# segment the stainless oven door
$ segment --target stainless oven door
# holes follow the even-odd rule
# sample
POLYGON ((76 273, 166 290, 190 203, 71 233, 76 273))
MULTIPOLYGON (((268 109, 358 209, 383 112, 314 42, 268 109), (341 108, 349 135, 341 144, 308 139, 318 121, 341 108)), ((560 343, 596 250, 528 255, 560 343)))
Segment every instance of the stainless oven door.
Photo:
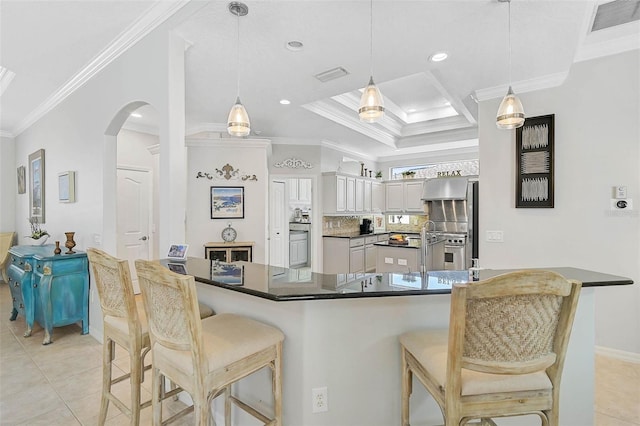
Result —
POLYGON ((465 270, 465 247, 460 245, 444 245, 444 258, 445 270, 465 270))

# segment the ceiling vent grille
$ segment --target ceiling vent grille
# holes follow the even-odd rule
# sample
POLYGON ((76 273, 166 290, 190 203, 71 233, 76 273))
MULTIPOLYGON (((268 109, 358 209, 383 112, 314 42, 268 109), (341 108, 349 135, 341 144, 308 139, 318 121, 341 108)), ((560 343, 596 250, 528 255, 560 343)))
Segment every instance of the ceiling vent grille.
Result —
POLYGON ((350 73, 342 67, 336 67, 338 68, 331 69, 315 75, 315 77, 323 83, 332 80, 348 75, 350 73))
POLYGON ((600 4, 597 8, 591 31, 596 31, 640 20, 640 0, 616 0, 608 3, 600 4))

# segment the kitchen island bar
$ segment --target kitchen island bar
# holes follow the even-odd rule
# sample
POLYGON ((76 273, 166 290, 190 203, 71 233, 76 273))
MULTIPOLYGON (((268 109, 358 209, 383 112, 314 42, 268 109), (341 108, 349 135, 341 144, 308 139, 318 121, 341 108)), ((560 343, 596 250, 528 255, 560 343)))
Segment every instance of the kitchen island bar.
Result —
MULTIPOLYGON (((455 282, 467 281, 467 271, 436 271, 425 276, 420 274, 391 274, 343 275, 313 274, 304 281, 299 281, 297 271, 244 262, 228 265, 201 259, 190 259, 182 265, 169 267, 196 276, 199 300, 209 305, 218 313, 230 312, 249 316, 280 328, 285 334, 283 361, 283 424, 287 426, 388 426, 400 424, 400 354, 398 336, 407 331, 422 328, 441 328, 448 327, 451 285, 455 282), (312 389, 323 387, 328 389, 327 412, 314 413, 312 409, 312 389)), ((547 268, 584 283, 569 345, 562 382, 560 425, 593 425, 594 404, 594 286, 633 284, 628 278, 571 268, 547 268)), ((442 417, 436 404, 421 386, 414 386, 411 407, 412 425, 442 424, 442 417)), ((264 370, 254 378, 248 378, 235 389, 244 398, 267 412, 272 402, 261 400, 270 393, 270 374, 264 370)), ((539 419, 536 415, 513 419, 496 419, 499 425, 539 425, 539 419)), ((234 415, 236 425, 254 425, 254 421, 240 411, 234 415)), ((481 279, 509 271, 482 270, 481 279)), ((215 413, 224 413, 223 404, 216 400, 215 413)))

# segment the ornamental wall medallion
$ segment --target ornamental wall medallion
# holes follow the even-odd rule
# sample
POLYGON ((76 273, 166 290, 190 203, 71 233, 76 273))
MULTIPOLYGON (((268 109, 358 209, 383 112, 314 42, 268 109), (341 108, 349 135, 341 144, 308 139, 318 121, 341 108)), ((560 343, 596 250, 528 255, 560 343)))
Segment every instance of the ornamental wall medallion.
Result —
POLYGON ((256 181, 258 180, 255 174, 249 174, 242 172, 238 169, 236 169, 228 163, 220 169, 216 168, 214 173, 197 172, 196 178, 206 178, 209 180, 218 179, 231 180, 252 181, 256 181))
POLYGON ((289 158, 275 164, 274 167, 279 168, 283 168, 285 167, 293 169, 301 169, 299 168, 309 169, 314 168, 312 164, 299 159, 293 158, 289 158))

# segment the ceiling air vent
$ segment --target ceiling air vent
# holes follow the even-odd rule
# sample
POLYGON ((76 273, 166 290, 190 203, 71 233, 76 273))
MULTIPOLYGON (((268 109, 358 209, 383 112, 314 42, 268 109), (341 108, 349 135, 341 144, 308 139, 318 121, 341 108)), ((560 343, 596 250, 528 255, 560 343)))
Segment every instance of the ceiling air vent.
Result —
POLYGON ((595 15, 591 31, 596 31, 624 24, 635 21, 640 20, 640 0, 616 0, 607 3, 601 4, 597 7, 596 15, 595 15))
POLYGON ((349 73, 347 70, 341 67, 337 67, 315 75, 315 77, 323 83, 332 80, 348 75, 349 73))

